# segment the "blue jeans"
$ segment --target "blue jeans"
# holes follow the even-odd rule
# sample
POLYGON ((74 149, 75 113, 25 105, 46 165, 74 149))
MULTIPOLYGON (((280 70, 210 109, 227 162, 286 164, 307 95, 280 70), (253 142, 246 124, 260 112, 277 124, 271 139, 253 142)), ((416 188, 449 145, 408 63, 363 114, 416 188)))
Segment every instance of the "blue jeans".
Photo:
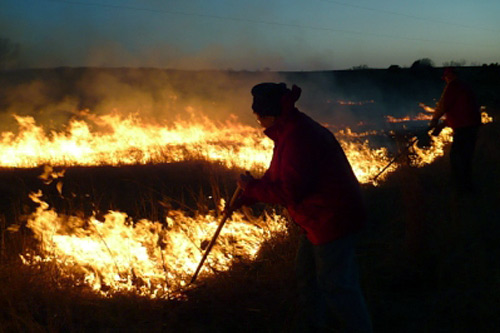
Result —
POLYGON ((330 331, 353 332, 372 332, 371 322, 359 282, 357 265, 355 259, 355 243, 356 237, 352 235, 321 245, 313 245, 304 235, 301 239, 296 259, 297 283, 299 295, 299 312, 300 316, 296 319, 297 331, 304 332, 326 332, 330 331))

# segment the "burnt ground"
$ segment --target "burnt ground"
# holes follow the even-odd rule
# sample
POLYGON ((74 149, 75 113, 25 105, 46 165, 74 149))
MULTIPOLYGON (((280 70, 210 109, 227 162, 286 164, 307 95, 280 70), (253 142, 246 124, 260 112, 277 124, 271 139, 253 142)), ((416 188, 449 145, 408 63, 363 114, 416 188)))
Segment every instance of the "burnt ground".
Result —
MULTIPOLYGON (((229 197, 239 170, 229 170, 203 162, 192 161, 168 165, 68 168, 65 175, 62 196, 56 191, 55 184, 45 185, 37 178, 42 169, 0 169, 2 224, 1 229, 0 282, 0 331, 11 332, 84 332, 88 331, 111 332, 289 332, 294 317, 296 304, 293 274, 293 258, 297 231, 293 227, 289 238, 277 238, 264 245, 256 262, 237 263, 231 270, 200 281, 198 286, 187 293, 187 300, 153 301, 129 295, 103 299, 82 288, 75 288, 49 268, 42 271, 29 269, 21 264, 17 254, 36 245, 27 229, 12 234, 6 230, 12 222, 23 222, 23 215, 32 211, 33 207, 26 195, 31 191, 44 188, 45 199, 60 212, 90 214, 95 210, 99 215, 109 209, 120 209, 135 218, 145 217, 153 219, 164 214, 168 208, 209 209, 214 206, 208 195, 229 197), (169 204, 160 206, 159 200, 169 204)), ((499 122, 483 126, 478 142, 475 163, 476 193, 464 194, 455 191, 449 181, 448 155, 423 168, 403 167, 378 187, 363 186, 370 213, 370 224, 361 236, 357 250, 362 285, 372 317, 376 332, 493 332, 500 324, 498 317, 500 269, 498 259, 500 183, 500 155, 497 143, 500 136, 499 122)), ((498 107, 491 98, 488 112, 498 120, 498 107)))

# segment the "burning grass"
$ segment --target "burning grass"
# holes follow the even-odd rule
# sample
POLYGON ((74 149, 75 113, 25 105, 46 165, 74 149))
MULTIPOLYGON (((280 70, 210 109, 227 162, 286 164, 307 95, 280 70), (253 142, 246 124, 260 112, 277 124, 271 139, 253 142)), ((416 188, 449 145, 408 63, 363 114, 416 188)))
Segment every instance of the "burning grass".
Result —
MULTIPOLYGON (((111 165, 117 166, 154 163, 168 163, 199 159, 221 164, 229 168, 240 168, 259 173, 266 169, 271 159, 273 143, 258 128, 242 124, 234 115, 224 122, 214 122, 206 116, 198 114, 192 108, 188 108, 189 119, 179 119, 167 124, 148 123, 136 115, 124 117, 117 114, 95 115, 85 111, 80 112, 78 117, 71 119, 63 131, 53 130, 49 133, 31 117, 14 116, 19 126, 17 135, 12 132, 2 132, 0 143, 1 166, 30 168, 44 165, 61 166, 88 166, 111 165)), ((399 166, 395 162, 378 180, 373 179, 390 160, 390 153, 386 147, 374 147, 366 136, 377 135, 377 130, 358 134, 347 128, 336 133, 359 181, 363 183, 376 183, 399 166)), ((430 146, 425 149, 414 148, 414 163, 421 166, 428 164, 443 154, 443 146, 450 142, 450 131, 445 131, 438 137, 432 138, 430 146)), ((483 111, 483 121, 488 122, 492 119, 483 111)))
MULTIPOLYGON (((228 302, 236 302, 236 293, 228 293, 223 289, 236 286, 229 275, 244 276, 250 272, 265 284, 260 268, 278 269, 290 261, 282 258, 269 259, 264 253, 276 250, 285 239, 282 233, 272 230, 274 223, 259 214, 252 223, 244 222, 241 214, 236 214, 234 219, 227 224, 199 280, 201 284, 184 289, 182 293, 173 291, 188 281, 199 259, 203 243, 209 240, 218 221, 216 201, 234 188, 235 171, 204 162, 186 162, 178 164, 133 166, 118 168, 101 167, 68 169, 65 174, 63 192, 58 192, 56 182, 46 185, 36 175, 42 170, 8 170, 13 188, 20 184, 13 180, 24 177, 24 187, 17 191, 28 193, 38 186, 46 190, 43 199, 51 203, 51 209, 36 195, 38 214, 27 215, 20 227, 7 230, 5 219, 2 228, 2 256, 1 277, 8 289, 0 288, 3 295, 1 307, 8 310, 1 321, 1 329, 27 331, 43 328, 56 331, 97 329, 150 330, 167 330, 182 331, 187 316, 193 320, 203 320, 195 305, 186 314, 185 309, 186 296, 198 303, 216 302, 225 296, 228 302), (118 240, 110 239, 104 230, 106 223, 88 220, 95 214, 104 216, 109 206, 128 212, 136 219, 148 217, 152 221, 153 217, 165 213, 168 218, 160 223, 123 221, 125 225, 112 224, 108 233, 118 235, 118 240), (91 242, 101 249, 86 247, 83 254, 96 261, 102 261, 104 268, 88 262, 74 262, 75 258, 55 248, 55 241, 69 237, 71 234, 76 243, 91 242), (146 271, 146 275, 156 272, 157 276, 144 276, 133 253, 134 249, 129 242, 136 237, 131 233, 138 233, 143 245, 151 244, 145 264, 158 266, 146 271), (94 212, 75 209, 85 205, 87 190, 109 194, 119 192, 121 200, 113 202, 114 196, 102 197, 101 205, 92 207, 94 212), (48 233, 41 235, 28 228, 30 224, 44 223, 44 219, 34 221, 35 215, 39 218, 49 215, 48 228, 40 228, 48 233), (100 274, 93 282, 84 277, 90 272, 100 274), (134 186, 111 189, 122 181, 134 186), (216 289, 221 293, 218 297, 205 298, 216 289), (169 230, 164 235, 153 228, 169 230), (177 194, 178 200, 169 199, 170 194, 177 194), (106 269, 110 270, 110 280, 106 280, 106 269), (182 193, 171 192, 173 188, 182 189, 182 193), (165 209, 160 214, 155 209, 159 206, 165 209), (98 228, 100 233, 91 236, 93 230, 98 228), (21 261, 30 261, 30 266, 23 265, 21 261), (43 238, 51 239, 48 243, 41 242, 43 238), (166 181, 172 187, 162 187, 166 181), (273 244, 263 246, 259 252, 259 244, 273 244), (211 191, 216 184, 218 192, 211 191), (155 288, 156 282, 162 288, 155 288), (19 253, 24 257, 20 262, 19 253)), ((211 307, 214 324, 227 325, 217 319, 226 308, 211 307)), ((249 314, 258 315, 256 300, 252 299, 253 304, 241 303, 249 314)), ((278 228, 285 228, 287 223, 280 223, 278 228)))
MULTIPOLYGON (((219 214, 224 205, 216 182, 212 182, 213 208, 187 212, 170 207, 164 214, 155 214, 156 219, 142 218, 134 220, 125 212, 110 208, 105 211, 83 211, 83 217, 74 211, 59 212, 48 203, 41 190, 29 192, 29 197, 35 206, 35 211, 25 216, 27 226, 40 244, 38 250, 19 255, 25 265, 41 268, 48 263, 54 264, 68 277, 72 278, 77 286, 84 285, 105 296, 112 296, 116 293, 131 293, 152 298, 166 298, 179 297, 179 292, 185 288, 202 254, 218 224, 219 214)), ((119 143, 116 137, 130 131, 129 137, 143 150, 149 151, 150 141, 156 142, 153 133, 166 131, 168 137, 167 142, 178 144, 188 150, 193 149, 192 144, 201 145, 201 139, 213 138, 203 149, 210 152, 212 140, 215 146, 226 147, 228 141, 240 142, 250 127, 227 123, 234 136, 226 140, 229 133, 217 127, 206 119, 199 125, 181 122, 176 124, 173 129, 132 123, 115 116, 111 123, 106 116, 97 119, 113 128, 112 135, 90 133, 85 123, 72 121, 68 135, 55 133, 49 138, 45 137, 42 130, 29 121, 13 142, 19 143, 16 147, 27 147, 39 149, 40 156, 34 156, 34 163, 40 163, 47 152, 53 151, 65 157, 63 146, 81 141, 72 128, 85 126, 85 136, 80 137, 92 152, 102 145, 108 152, 117 153, 130 146, 114 146, 119 143), (201 137, 192 138, 190 134, 199 132, 201 137), (134 140, 138 134, 147 140, 134 140), (32 140, 39 140, 38 148, 32 140)), ((261 243, 272 235, 286 232, 284 217, 273 212, 249 219, 237 211, 221 233, 219 241, 202 273, 227 270, 239 260, 253 261, 261 243)), ((366 178, 381 170, 379 166, 388 162, 385 149, 370 149, 368 140, 362 143, 340 140, 361 182, 368 182, 366 178)), ((56 170, 52 167, 45 165, 43 174, 37 177, 47 185, 54 184, 56 198, 69 209, 72 199, 83 195, 78 190, 64 185, 65 169, 56 170)), ((440 138, 433 138, 431 146, 424 149, 412 146, 411 165, 427 164, 443 153, 443 147, 450 139, 449 132, 444 131, 440 138)), ((115 165, 118 161, 105 154, 100 160, 74 160, 81 164, 103 162, 115 165)), ((251 148, 253 152, 265 152, 260 146, 243 142, 243 147, 251 148)), ((177 150, 168 149, 167 158, 187 158, 177 155, 177 150)), ((163 194, 156 204, 169 207, 163 194)), ((116 188, 103 191, 90 190, 94 193, 109 192, 116 193, 116 188)), ((209 154, 204 156, 207 161, 219 162, 218 157, 212 160, 209 154)), ((350 130, 341 133, 349 137, 353 134, 350 130)), ((96 200, 86 192, 92 204, 96 200)), ((389 171, 393 171, 398 164, 394 163, 389 171)), ((255 163, 254 154, 247 155, 255 163)), ((59 164, 59 160, 52 160, 49 153, 49 160, 59 164)), ((73 148, 83 146, 71 144, 73 148)))
MULTIPOLYGON (((498 179, 490 177, 500 169, 498 149, 490 139, 500 132, 498 124, 493 123, 483 128, 478 145, 476 176, 480 190, 476 197, 460 196, 449 189, 447 159, 440 159, 425 168, 403 167, 378 187, 362 186, 372 214, 369 228, 361 237, 358 249, 362 283, 377 331, 493 331, 498 323, 495 310, 498 306, 498 249, 495 245, 498 234, 498 179)), ((18 255, 40 245, 23 223, 17 232, 6 231, 10 223, 2 222, 2 250, 0 276, 1 327, 3 331, 79 331, 100 330, 198 332, 271 331, 287 331, 294 315, 293 260, 296 232, 293 227, 288 235, 276 234, 264 241, 253 260, 237 260, 228 269, 204 274, 196 288, 186 290, 183 298, 155 299, 138 295, 134 292, 119 292, 108 298, 64 273, 55 261, 36 266, 24 266, 18 255)), ((4 188, 10 181, 19 195, 41 188, 46 189, 44 199, 60 213, 89 218, 94 210, 98 216, 110 208, 126 212, 135 220, 168 214, 158 208, 175 211, 183 207, 190 217, 198 211, 204 214, 217 208, 213 197, 230 197, 238 171, 204 162, 184 162, 179 164, 119 167, 83 167, 67 168, 61 197, 55 182, 45 186, 38 176, 42 170, 3 170, 4 188), (101 193, 100 202, 86 211, 89 192, 92 196, 101 193), (167 200, 172 195, 181 200, 167 200), (159 200, 168 204, 158 206, 159 200)), ((33 211, 35 204, 25 201, 18 206, 33 205, 26 213, 33 211)))
MULTIPOLYGON (((187 240, 192 252, 200 256, 203 245, 211 236, 220 212, 219 199, 230 197, 239 170, 207 162, 192 161, 157 165, 75 167, 67 168, 63 179, 53 177, 52 182, 40 179, 43 169, 6 169, 1 172, 3 191, 10 199, 3 203, 4 211, 11 210, 2 220, 1 287, 1 328, 5 331, 64 331, 99 330, 200 332, 215 331, 287 331, 294 315, 293 262, 295 229, 288 226, 288 234, 274 232, 255 234, 260 247, 250 255, 238 252, 245 242, 244 237, 235 238, 228 223, 228 234, 220 240, 226 250, 213 253, 213 258, 195 288, 188 288, 179 293, 172 292, 189 278, 189 266, 197 263, 195 256, 188 266, 176 261, 172 267, 164 266, 168 239, 158 238, 164 228, 178 228, 160 217, 175 216, 194 223, 195 230, 205 217, 214 225, 200 237, 187 240), (78 242, 93 241, 100 249, 98 258, 110 273, 108 278, 95 273, 94 280, 84 278, 95 269, 87 263, 77 265, 63 254, 58 254, 59 260, 41 260, 57 253, 53 249, 40 253, 41 239, 48 238, 52 240, 75 234, 78 242), (150 246, 148 262, 156 265, 154 276, 141 276, 135 265, 139 256, 133 257, 132 246, 124 241, 117 245, 104 237, 106 226, 106 213, 111 209, 121 213, 108 218, 123 221, 121 230, 107 230, 111 233, 124 233, 131 240, 137 232, 150 246), (49 223, 50 234, 38 235, 27 227, 34 221, 36 209, 52 216, 51 222, 60 221, 61 225, 49 223), (44 195, 35 199, 49 204, 50 208, 27 199, 29 194, 42 188, 44 195), (115 248, 126 244, 125 261, 121 261, 115 248), (226 263, 228 253, 237 260, 226 263), (19 255, 32 263, 24 266, 19 255), (93 228, 100 231, 89 238, 93 228), (177 274, 173 268, 176 264, 181 268, 177 274), (157 283, 163 287, 155 289, 157 283)), ((395 330, 405 332, 416 326, 425 330, 447 327, 452 331, 490 330, 495 324, 494 311, 498 294, 495 243, 499 183, 490 178, 500 167, 496 146, 489 138, 499 134, 497 123, 484 126, 478 145, 477 174, 481 190, 476 197, 463 197, 450 191, 447 179, 448 167, 446 159, 439 159, 425 168, 403 166, 378 187, 362 186, 372 213, 370 227, 361 237, 358 251, 363 285, 376 328, 381 331, 395 330)), ((262 216, 262 207, 257 207, 253 214, 262 216)), ((257 221, 263 231, 270 228, 257 221)))
MULTIPOLYGON (((245 169, 261 172, 269 161, 272 146, 256 128, 239 123, 234 117, 220 124, 201 117, 164 124, 147 123, 135 116, 97 115, 80 113, 61 131, 48 131, 30 117, 17 117, 20 133, 2 133, 1 155, 6 157, 0 173, 0 188, 5 199, 1 202, 0 331, 131 331, 222 332, 289 331, 295 305, 293 270, 296 230, 271 209, 254 208, 252 218, 238 213, 228 225, 196 286, 184 288, 220 217, 220 200, 231 196, 238 173, 245 169), (58 167, 42 180, 43 166, 47 163, 58 167), (61 167, 67 168, 61 180, 61 167)), ((361 237, 358 250, 362 281, 377 332, 409 332, 416 331, 492 331, 497 327, 498 269, 495 264, 498 214, 498 181, 492 177, 500 168, 498 149, 488 138, 499 136, 498 124, 486 125, 479 144, 478 175, 481 191, 473 198, 463 197, 451 192, 446 177, 449 168, 441 156, 446 153, 449 134, 445 132, 430 148, 411 147, 411 158, 398 160, 377 188, 370 180, 392 157, 386 149, 376 149, 366 140, 373 132, 356 133, 350 130, 337 133, 363 187, 370 210, 371 225, 361 237)), ((414 118, 388 119, 403 122, 428 119, 427 115, 414 118)))
MULTIPOLYGON (((110 296, 116 293, 130 292, 153 298, 167 298, 179 296, 179 291, 187 285, 199 261, 208 241, 217 228, 218 219, 213 210, 206 214, 197 213, 192 217, 179 210, 171 210, 163 223, 143 219, 134 222, 124 213, 113 211, 106 213, 102 221, 97 220, 94 215, 86 220, 76 216, 60 215, 45 202, 40 199, 42 192, 31 194, 32 200, 38 204, 36 211, 27 218, 27 227, 33 231, 35 237, 41 244, 41 255, 27 253, 21 256, 24 264, 37 267, 47 262, 55 263, 58 268, 73 278, 75 285, 85 285, 106 296, 110 296)), ((284 219, 276 214, 265 215, 249 223, 240 212, 235 212, 219 236, 217 245, 211 252, 211 256, 207 266, 213 271, 227 270, 236 260, 254 260, 261 243, 272 236, 286 231, 284 219)))

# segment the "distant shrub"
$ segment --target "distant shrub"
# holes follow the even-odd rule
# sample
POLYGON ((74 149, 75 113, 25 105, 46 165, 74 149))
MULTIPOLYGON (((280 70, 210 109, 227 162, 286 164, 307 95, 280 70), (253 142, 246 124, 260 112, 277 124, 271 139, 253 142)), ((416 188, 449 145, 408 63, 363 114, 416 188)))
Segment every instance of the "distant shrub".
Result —
POLYGON ((411 67, 411 69, 421 69, 430 68, 434 67, 434 62, 429 58, 423 58, 415 61, 414 62, 411 67))
POLYGON ((388 67, 388 70, 392 72, 395 72, 400 70, 402 68, 398 65, 392 65, 388 67))
POLYGON ((460 59, 462 60, 453 60, 445 62, 442 63, 443 67, 462 67, 466 65, 467 63, 468 62, 464 59, 460 59))
POLYGON ((487 64, 483 64, 482 67, 485 67, 496 68, 500 67, 500 64, 498 63, 490 63, 489 65, 487 64))
POLYGON ((369 69, 368 65, 364 64, 360 65, 351 67, 351 70, 362 70, 369 69))

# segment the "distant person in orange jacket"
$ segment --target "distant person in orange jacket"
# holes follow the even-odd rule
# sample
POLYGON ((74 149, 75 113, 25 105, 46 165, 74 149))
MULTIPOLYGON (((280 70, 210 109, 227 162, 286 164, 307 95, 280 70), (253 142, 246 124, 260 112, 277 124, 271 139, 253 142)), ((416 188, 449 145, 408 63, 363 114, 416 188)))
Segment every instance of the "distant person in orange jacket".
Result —
POLYGON ((446 84, 431 121, 430 126, 437 129, 436 134, 445 126, 450 126, 453 130, 453 141, 450 153, 450 160, 453 184, 460 190, 465 191, 473 191, 474 187, 472 176, 472 162, 479 128, 481 124, 481 120, 480 109, 475 96, 471 88, 458 78, 456 71, 452 68, 446 68, 442 77, 446 84), (439 119, 444 115, 446 120, 439 124, 439 119))
POLYGON ((301 89, 295 85, 289 90, 284 83, 261 83, 252 88, 253 101, 252 108, 259 123, 265 128, 264 133, 274 141, 274 151, 270 166, 262 178, 256 179, 249 175, 242 175, 237 184, 244 190, 239 204, 250 204, 256 202, 279 204, 286 207, 293 220, 300 226, 304 233, 300 243, 296 259, 297 281, 300 299, 300 312, 297 330, 303 332, 328 331, 332 329, 332 319, 337 316, 342 326, 342 332, 372 332, 371 322, 360 287, 354 250, 356 235, 365 224, 366 212, 359 184, 341 147, 332 133, 296 108, 294 104, 300 96, 301 89))

